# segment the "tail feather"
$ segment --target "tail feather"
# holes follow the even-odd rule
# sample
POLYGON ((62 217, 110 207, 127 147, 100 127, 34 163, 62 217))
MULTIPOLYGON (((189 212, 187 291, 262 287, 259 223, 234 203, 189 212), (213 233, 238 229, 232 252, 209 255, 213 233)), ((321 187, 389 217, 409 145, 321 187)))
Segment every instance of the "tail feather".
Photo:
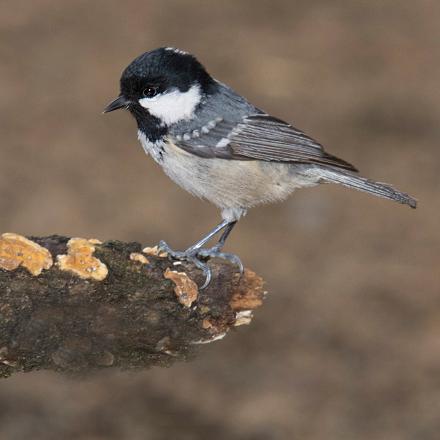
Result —
POLYGON ((412 208, 416 208, 417 204, 417 200, 405 193, 401 192, 387 184, 374 181, 357 175, 349 171, 321 167, 316 170, 321 181, 331 183, 336 183, 347 187, 352 188, 384 198, 393 200, 399 203, 408 205, 412 208))

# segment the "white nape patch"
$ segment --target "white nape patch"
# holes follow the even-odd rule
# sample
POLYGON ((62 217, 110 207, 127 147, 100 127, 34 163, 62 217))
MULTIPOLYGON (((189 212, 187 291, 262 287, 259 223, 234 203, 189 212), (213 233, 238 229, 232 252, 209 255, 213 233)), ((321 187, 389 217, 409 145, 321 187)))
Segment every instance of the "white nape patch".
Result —
POLYGON ((181 120, 190 119, 193 115, 195 109, 201 100, 201 93, 199 84, 194 84, 187 92, 181 92, 177 88, 165 93, 157 95, 151 98, 143 98, 139 100, 139 104, 143 107, 148 110, 150 114, 160 119, 166 126, 177 122, 181 120))
POLYGON ((162 155, 164 150, 163 141, 159 141, 153 142, 149 141, 145 134, 138 130, 138 138, 144 150, 147 155, 151 155, 156 162, 161 163, 162 159, 162 155))
POLYGON ((167 51, 171 51, 178 54, 182 55, 186 55, 189 53, 182 50, 172 47, 166 47, 165 50, 167 51))

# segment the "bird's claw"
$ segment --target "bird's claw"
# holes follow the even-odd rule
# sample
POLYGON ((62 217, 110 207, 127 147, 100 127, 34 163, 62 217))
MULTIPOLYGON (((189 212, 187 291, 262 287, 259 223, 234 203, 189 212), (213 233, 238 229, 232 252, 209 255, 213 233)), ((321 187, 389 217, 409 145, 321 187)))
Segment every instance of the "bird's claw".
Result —
POLYGON ((199 250, 198 256, 205 258, 219 258, 228 261, 232 264, 238 267, 240 275, 243 275, 244 267, 240 259, 237 255, 230 253, 221 252, 218 248, 214 246, 213 248, 204 248, 199 250))
POLYGON ((162 251, 167 252, 171 258, 180 261, 187 261, 193 264, 202 271, 205 277, 205 281, 202 286, 198 287, 202 290, 206 288, 210 284, 212 277, 212 272, 209 267, 202 259, 218 258, 226 260, 239 267, 240 278, 243 273, 244 269, 243 265, 239 257, 233 254, 221 252, 218 247, 195 249, 190 248, 185 251, 176 251, 170 248, 165 241, 161 241, 158 245, 158 248, 162 251))
POLYGON ((162 251, 167 252, 168 256, 175 260, 182 261, 186 261, 193 264, 202 271, 205 277, 205 282, 198 288, 202 289, 206 288, 209 284, 212 278, 212 274, 211 270, 207 264, 198 258, 198 251, 190 248, 185 251, 176 251, 170 248, 168 244, 164 241, 159 241, 158 248, 162 251))
POLYGON ((165 252, 171 257, 174 259, 179 260, 185 260, 185 258, 189 256, 186 252, 182 251, 176 251, 169 247, 169 246, 165 241, 161 240, 158 245, 157 248, 158 246, 159 251, 165 252))

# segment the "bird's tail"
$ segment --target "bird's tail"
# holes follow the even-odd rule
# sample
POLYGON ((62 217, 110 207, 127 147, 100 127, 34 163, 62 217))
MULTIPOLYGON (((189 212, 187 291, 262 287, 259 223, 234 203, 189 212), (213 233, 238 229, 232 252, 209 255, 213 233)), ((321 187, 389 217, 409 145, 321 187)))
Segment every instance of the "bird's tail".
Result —
POLYGON ((335 169, 328 167, 318 167, 314 169, 314 171, 321 182, 326 183, 336 183, 347 187, 352 188, 375 195, 376 196, 388 199, 393 200, 399 203, 408 205, 412 208, 416 208, 417 204, 417 200, 405 193, 399 191, 387 184, 374 181, 357 175, 352 172, 339 169, 335 169))

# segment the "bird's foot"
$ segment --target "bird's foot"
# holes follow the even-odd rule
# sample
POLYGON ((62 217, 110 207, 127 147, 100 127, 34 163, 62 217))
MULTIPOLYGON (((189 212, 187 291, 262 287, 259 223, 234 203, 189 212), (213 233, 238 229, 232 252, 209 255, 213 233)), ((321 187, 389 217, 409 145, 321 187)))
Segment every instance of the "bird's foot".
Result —
POLYGON ((205 281, 201 287, 200 285, 200 289, 203 289, 207 287, 211 281, 212 275, 211 269, 209 267, 206 263, 198 258, 198 250, 190 248, 185 251, 176 251, 170 248, 164 240, 159 242, 158 247, 161 251, 167 252, 169 256, 173 259, 180 261, 185 261, 189 262, 193 264, 202 271, 205 277, 205 281))
POLYGON ((228 261, 232 264, 238 267, 239 272, 241 277, 244 271, 244 267, 240 259, 237 255, 230 253, 221 252, 221 248, 215 246, 211 248, 203 248, 198 251, 198 256, 206 259, 215 258, 219 258, 228 261))
POLYGON ((162 251, 167 252, 170 257, 179 261, 187 261, 193 264, 202 271, 205 277, 205 281, 200 289, 206 288, 210 283, 212 276, 212 271, 206 263, 205 260, 212 258, 218 258, 226 260, 239 267, 240 276, 243 274, 244 268, 240 258, 234 254, 221 252, 220 248, 217 246, 210 248, 191 248, 191 247, 184 251, 176 251, 170 248, 165 241, 161 241, 157 247, 162 251))

